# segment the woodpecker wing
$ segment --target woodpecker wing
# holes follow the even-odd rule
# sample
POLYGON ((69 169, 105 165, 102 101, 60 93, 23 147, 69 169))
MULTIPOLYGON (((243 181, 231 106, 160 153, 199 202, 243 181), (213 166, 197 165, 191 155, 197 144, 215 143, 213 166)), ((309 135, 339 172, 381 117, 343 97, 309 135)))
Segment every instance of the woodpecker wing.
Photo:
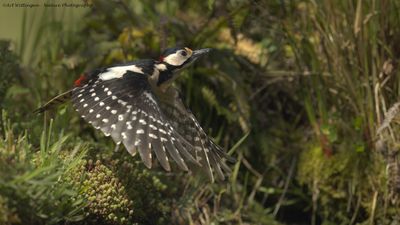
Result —
POLYGON ((159 95, 160 107, 172 125, 186 140, 189 144, 193 146, 195 151, 194 153, 196 161, 200 162, 202 166, 205 166, 209 176, 213 181, 213 173, 215 172, 220 180, 225 179, 225 173, 230 173, 231 171, 229 167, 225 163, 224 159, 228 159, 228 161, 234 162, 234 159, 226 154, 224 150, 219 146, 206 134, 193 114, 183 103, 178 91, 171 86, 166 92, 159 95))
POLYGON ((197 163, 190 152, 194 152, 193 148, 177 131, 163 114, 159 106, 157 98, 153 94, 151 87, 148 81, 148 76, 138 71, 124 70, 122 72, 112 68, 101 71, 97 76, 93 76, 85 85, 72 89, 72 101, 76 109, 84 119, 93 125, 96 129, 100 129, 106 136, 111 136, 117 144, 123 143, 127 150, 134 156, 138 151, 142 160, 147 167, 151 169, 152 163, 152 153, 154 152, 161 165, 165 170, 170 171, 169 159, 172 158, 180 168, 186 171, 188 170, 185 160, 197 163))

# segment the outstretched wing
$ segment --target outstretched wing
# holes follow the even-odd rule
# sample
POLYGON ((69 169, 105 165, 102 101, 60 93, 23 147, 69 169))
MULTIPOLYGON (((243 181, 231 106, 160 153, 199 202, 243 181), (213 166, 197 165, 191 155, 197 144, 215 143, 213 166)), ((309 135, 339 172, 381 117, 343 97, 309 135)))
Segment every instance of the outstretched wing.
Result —
POLYGON ((88 81, 84 86, 73 88, 72 95, 72 101, 76 109, 84 119, 93 125, 96 129, 100 129, 106 136, 111 136, 117 144, 123 143, 127 150, 134 156, 138 151, 146 167, 151 168, 153 153, 165 170, 170 171, 170 166, 169 161, 171 157, 180 168, 186 171, 188 170, 186 162, 189 161, 197 163, 193 156, 194 149, 178 132, 164 115, 159 106, 158 101, 154 95, 149 84, 147 75, 137 72, 129 71, 125 71, 117 78, 109 78, 103 80, 97 76, 88 81))
POLYGON ((170 122, 173 128, 179 132, 195 149, 195 159, 201 163, 202 165, 207 167, 207 173, 213 181, 213 171, 217 174, 219 179, 223 180, 225 177, 225 173, 230 173, 231 171, 229 167, 225 163, 224 159, 228 159, 229 161, 234 162, 234 159, 226 154, 224 150, 220 147, 206 134, 193 114, 183 103, 178 91, 174 87, 169 87, 169 89, 165 92, 158 95, 160 102, 160 107, 170 122))

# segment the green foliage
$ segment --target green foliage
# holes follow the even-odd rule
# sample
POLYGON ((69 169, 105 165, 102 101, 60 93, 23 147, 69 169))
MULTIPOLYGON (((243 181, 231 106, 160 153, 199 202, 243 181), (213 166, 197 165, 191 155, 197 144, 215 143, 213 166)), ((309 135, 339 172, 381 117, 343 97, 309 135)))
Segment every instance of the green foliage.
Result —
POLYGON ((68 179, 74 186, 77 191, 89 202, 85 210, 89 216, 88 220, 102 223, 113 224, 135 224, 140 223, 155 224, 166 224, 171 219, 167 217, 171 202, 171 197, 176 195, 175 187, 167 188, 165 181, 162 181, 163 175, 147 170, 137 162, 133 161, 131 157, 127 154, 118 154, 118 159, 112 160, 109 156, 105 159, 93 161, 94 160, 85 160, 70 174, 68 179))
MULTIPOLYGON (((340 151, 328 158, 320 146, 315 146, 302 153, 298 167, 298 180, 301 184, 305 184, 312 191, 313 199, 313 211, 323 217, 325 223, 338 224, 353 223, 357 218, 357 212, 370 212, 370 206, 373 200, 371 193, 378 190, 385 191, 385 180, 373 180, 375 176, 384 176, 384 169, 380 163, 365 164, 369 159, 368 155, 355 151, 350 152, 340 151), (370 182, 374 183, 374 187, 369 186, 370 182)), ((349 147, 344 144, 340 148, 346 149, 349 147)))
POLYGON ((5 111, 3 111, 3 122, 5 125, 5 135, 1 136, 0 145, 0 196, 5 196, 6 201, 1 202, 5 209, 9 208, 13 209, 8 216, 18 222, 19 221, 23 224, 41 224, 45 222, 47 224, 56 224, 62 221, 75 221, 83 219, 83 209, 84 203, 83 198, 73 191, 71 185, 63 181, 63 177, 78 164, 75 163, 81 159, 85 152, 79 144, 68 153, 62 152, 68 137, 61 134, 57 141, 50 140, 51 130, 51 125, 49 131, 42 132, 42 141, 38 150, 30 144, 26 133, 16 136, 10 126, 10 121, 7 121, 5 111), (78 154, 78 149, 82 152, 78 154), (12 216, 14 212, 18 214, 12 216))
MULTIPOLYGON (((0 108, 4 108, 4 102, 3 102, 8 89, 10 88, 16 79, 19 75, 19 70, 18 59, 16 55, 10 50, 10 44, 8 41, 0 40, 0 108)), ((0 119, 0 132, 2 132, 2 122, 0 119)), ((1 117, 1 113, 0 111, 0 115, 1 117)))
POLYGON ((1 80, 0 87, 0 103, 2 102, 7 90, 11 85, 15 79, 19 76, 19 69, 17 56, 9 49, 10 47, 10 43, 6 41, 0 41, 0 60, 1 64, 0 73, 1 80))
POLYGON ((15 208, 9 208, 8 203, 8 199, 2 196, 0 196, 0 223, 3 224, 7 225, 10 224, 16 224, 21 222, 18 216, 15 211, 16 211, 15 208))
MULTIPOLYGON (((383 114, 388 110, 387 106, 397 101, 398 83, 398 70, 394 69, 398 46, 397 41, 400 30, 398 29, 399 19, 396 13, 400 5, 395 1, 380 2, 375 3, 362 1, 324 1, 320 3, 306 1, 295 5, 294 13, 289 16, 290 23, 285 24, 285 31, 295 56, 298 69, 311 77, 302 81, 302 85, 306 88, 303 94, 307 115, 314 132, 313 138, 319 145, 312 144, 310 149, 302 153, 299 170, 300 181, 308 185, 313 195, 313 204, 314 218, 319 217, 326 223, 341 224, 357 222, 387 224, 396 219, 391 213, 387 213, 390 207, 396 207, 398 203, 394 201, 389 204, 391 197, 387 195, 387 180, 397 179, 396 175, 389 177, 384 172, 385 164, 380 156, 376 154, 374 142, 378 139, 385 139, 382 135, 376 136, 376 129, 383 121, 383 114)), ((396 162, 392 166, 398 168, 396 162)))

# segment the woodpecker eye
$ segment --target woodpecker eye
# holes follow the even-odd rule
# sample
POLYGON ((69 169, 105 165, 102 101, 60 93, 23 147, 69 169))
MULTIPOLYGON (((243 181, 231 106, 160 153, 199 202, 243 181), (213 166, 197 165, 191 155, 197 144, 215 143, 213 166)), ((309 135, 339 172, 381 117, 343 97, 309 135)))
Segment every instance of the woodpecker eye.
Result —
POLYGON ((185 51, 181 51, 181 53, 180 54, 185 57, 186 55, 187 57, 187 52, 185 51))

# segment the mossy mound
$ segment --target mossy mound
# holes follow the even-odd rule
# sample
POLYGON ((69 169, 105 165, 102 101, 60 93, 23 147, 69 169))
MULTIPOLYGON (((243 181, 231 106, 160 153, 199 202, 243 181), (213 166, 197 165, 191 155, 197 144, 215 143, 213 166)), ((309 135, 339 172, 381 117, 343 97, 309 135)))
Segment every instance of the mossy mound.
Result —
POLYGON ((109 224, 149 224, 166 224, 170 221, 168 213, 172 204, 172 195, 177 195, 177 189, 174 187, 169 188, 165 174, 147 169, 129 155, 119 154, 122 159, 95 159, 83 160, 77 168, 70 173, 68 180, 73 183, 73 185, 77 190, 87 200, 86 213, 87 217, 94 221, 109 224))

